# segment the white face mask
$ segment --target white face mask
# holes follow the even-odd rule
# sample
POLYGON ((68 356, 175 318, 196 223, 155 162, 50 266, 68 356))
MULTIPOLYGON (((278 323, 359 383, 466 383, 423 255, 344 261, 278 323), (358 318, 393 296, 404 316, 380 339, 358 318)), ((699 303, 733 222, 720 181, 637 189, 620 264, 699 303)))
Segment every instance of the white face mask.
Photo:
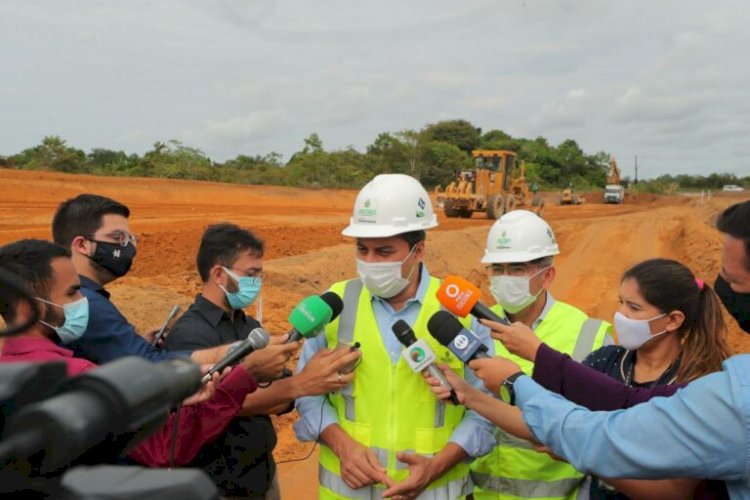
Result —
POLYGON ((393 262, 367 262, 357 259, 356 265, 358 274, 364 285, 373 295, 387 299, 396 296, 408 286, 410 278, 417 264, 414 265, 406 278, 402 277, 401 268, 402 264, 409 258, 416 247, 414 246, 404 260, 393 262))
POLYGON ((532 294, 530 290, 530 279, 547 270, 548 266, 529 276, 507 276, 503 275, 490 277, 490 290, 497 303, 500 304, 504 311, 513 314, 520 312, 534 302, 538 296, 545 288, 541 288, 536 294, 532 294))
POLYGON ((629 350, 636 350, 652 339, 668 332, 666 330, 652 335, 650 331, 650 322, 667 315, 663 314, 647 320, 639 320, 629 318, 617 311, 614 316, 614 323, 618 339, 621 346, 629 350))

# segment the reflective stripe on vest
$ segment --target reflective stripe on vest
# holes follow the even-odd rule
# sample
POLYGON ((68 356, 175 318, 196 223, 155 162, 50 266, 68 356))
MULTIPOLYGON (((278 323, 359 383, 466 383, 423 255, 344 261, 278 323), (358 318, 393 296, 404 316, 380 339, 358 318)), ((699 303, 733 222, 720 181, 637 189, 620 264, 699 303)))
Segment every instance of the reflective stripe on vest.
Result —
MULTIPOLYGON (((340 477, 324 468, 319 468, 319 477, 320 485, 328 491, 325 492, 329 497, 332 492, 335 499, 353 499, 382 500, 382 494, 385 488, 376 486, 367 486, 355 490, 349 487, 340 477)), ((444 486, 438 489, 428 490, 423 491, 415 500, 455 500, 469 495, 472 491, 473 485, 468 476, 449 482, 444 486)))
MULTIPOLYGON (((362 342, 363 359, 354 380, 337 394, 329 394, 329 400, 339 416, 339 423, 350 436, 372 450, 391 478, 400 482, 408 476, 408 465, 396 460, 396 452, 416 453, 428 457, 442 449, 462 417, 464 409, 436 401, 420 376, 410 371, 407 364, 401 359, 394 365, 391 361, 382 341, 371 304, 371 298, 359 279, 334 284, 331 290, 343 297, 344 306, 341 315, 325 329, 329 348, 334 349, 340 343, 362 342), (381 369, 386 371, 382 372, 382 384, 372 383, 381 379, 381 369)), ((327 446, 321 444, 319 477, 320 481, 320 498, 342 499, 349 498, 381 498, 383 487, 373 486, 351 490, 339 475, 340 465, 338 458, 327 446)), ((459 463, 433 484, 417 498, 453 500, 471 493, 473 486, 466 463, 459 463)), ((429 289, 414 326, 415 333, 430 344, 440 362, 448 362, 456 371, 463 372, 463 364, 427 334, 426 323, 432 313, 441 308, 434 296, 440 282, 431 277, 429 289)), ((461 322, 469 323, 470 319, 461 322)))
MULTIPOLYGON (((472 477, 478 487, 474 498, 481 499, 499 499, 523 497, 552 499, 575 498, 576 489, 582 483, 584 476, 567 463, 556 461, 545 454, 536 452, 530 443, 510 435, 498 428, 496 432, 497 446, 488 456, 478 458, 472 465, 472 477)), ((586 316, 584 312, 557 300, 535 331, 541 340, 554 349, 568 354, 579 362, 593 350, 602 346, 608 336, 609 324, 586 316)), ((524 371, 530 374, 533 369, 533 363, 510 354, 500 343, 495 342, 496 354, 508 357, 519 364, 524 371)), ((504 316, 501 308, 494 306, 493 311, 504 316)), ((588 494, 579 488, 578 493, 588 494)))
MULTIPOLYGON (((569 492, 573 490, 582 482, 582 478, 574 478, 562 479, 555 481, 544 481, 532 479, 524 479, 497 477, 487 474, 480 474, 475 472, 471 474, 476 483, 484 489, 501 492, 507 495, 524 498, 554 498, 559 497, 561 491, 569 492)), ((478 498, 483 498, 479 495, 474 495, 478 498)))
POLYGON ((597 334, 603 323, 601 320, 592 318, 587 318, 583 324, 579 332, 575 347, 571 355, 571 358, 580 363, 584 360, 586 356, 594 350, 594 345, 596 340, 597 334))

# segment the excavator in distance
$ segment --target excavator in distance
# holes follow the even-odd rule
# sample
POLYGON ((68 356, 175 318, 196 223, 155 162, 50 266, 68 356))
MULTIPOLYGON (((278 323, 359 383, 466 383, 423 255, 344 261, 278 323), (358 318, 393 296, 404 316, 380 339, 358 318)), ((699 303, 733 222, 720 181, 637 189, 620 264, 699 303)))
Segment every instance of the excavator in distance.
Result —
POLYGON ((610 170, 608 176, 607 174, 604 196, 604 202, 608 203, 623 204, 625 197, 625 192, 624 188, 621 184, 621 172, 617 165, 614 157, 611 157, 610 162, 610 170))
POLYGON ((473 150, 474 170, 460 172, 457 179, 451 182, 443 193, 439 186, 435 189, 438 206, 442 207, 446 217, 456 217, 469 218, 476 212, 485 212, 490 219, 497 219, 505 213, 518 208, 530 209, 540 215, 544 204, 542 199, 531 192, 525 178, 525 162, 518 166, 516 152, 503 150, 473 150))

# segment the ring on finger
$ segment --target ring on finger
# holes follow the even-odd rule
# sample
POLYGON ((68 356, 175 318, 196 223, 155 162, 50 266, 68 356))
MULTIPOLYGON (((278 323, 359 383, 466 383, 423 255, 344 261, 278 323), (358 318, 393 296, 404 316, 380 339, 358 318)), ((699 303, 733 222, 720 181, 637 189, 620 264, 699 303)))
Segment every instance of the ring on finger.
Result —
POLYGON ((340 372, 338 373, 337 374, 338 378, 338 382, 341 383, 342 381, 342 376, 340 372))

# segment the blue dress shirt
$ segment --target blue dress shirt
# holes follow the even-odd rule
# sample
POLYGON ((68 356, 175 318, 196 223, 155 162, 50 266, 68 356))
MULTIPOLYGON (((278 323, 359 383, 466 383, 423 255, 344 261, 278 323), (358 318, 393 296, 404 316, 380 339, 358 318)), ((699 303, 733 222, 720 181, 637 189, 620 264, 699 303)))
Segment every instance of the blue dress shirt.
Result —
POLYGON ((187 357, 191 356, 191 351, 165 351, 153 347, 138 334, 135 329, 109 299, 109 293, 100 285, 94 281, 84 276, 80 276, 82 294, 89 299, 89 320, 87 328, 83 336, 79 339, 65 346, 74 351, 76 356, 89 360, 97 364, 103 364, 127 356, 136 356, 156 361, 187 357))
POLYGON ((750 498, 750 355, 737 355, 724 362, 723 371, 699 378, 669 398, 658 397, 629 409, 610 412, 592 412, 544 389, 527 376, 519 377, 514 384, 518 407, 523 411, 524 420, 538 440, 566 459, 578 470, 609 478, 638 478, 651 479, 681 477, 724 480, 731 498, 750 498))
MULTIPOLYGON (((408 300, 403 309, 397 312, 384 300, 378 297, 373 297, 372 304, 381 337, 393 364, 397 363, 404 347, 392 333, 391 325, 401 318, 412 326, 418 315, 427 293, 430 277, 425 265, 421 265, 420 283, 414 297, 408 300)), ((320 433, 331 424, 338 423, 338 417, 326 396, 310 396, 297 399, 296 406, 301 417, 293 426, 299 441, 313 441, 318 440, 320 433)), ((462 448, 469 456, 474 458, 489 453, 496 444, 491 423, 471 410, 467 411, 462 421, 454 431, 450 440, 462 448)), ((314 338, 305 340, 303 351, 297 366, 297 372, 301 371, 312 356, 318 351, 327 346, 326 336, 321 334, 314 338)), ((494 354, 493 342, 489 334, 489 329, 480 324, 474 318, 471 328, 489 349, 490 354, 494 354)), ((467 366, 465 373, 466 380, 474 386, 486 391, 481 382, 467 366)))

